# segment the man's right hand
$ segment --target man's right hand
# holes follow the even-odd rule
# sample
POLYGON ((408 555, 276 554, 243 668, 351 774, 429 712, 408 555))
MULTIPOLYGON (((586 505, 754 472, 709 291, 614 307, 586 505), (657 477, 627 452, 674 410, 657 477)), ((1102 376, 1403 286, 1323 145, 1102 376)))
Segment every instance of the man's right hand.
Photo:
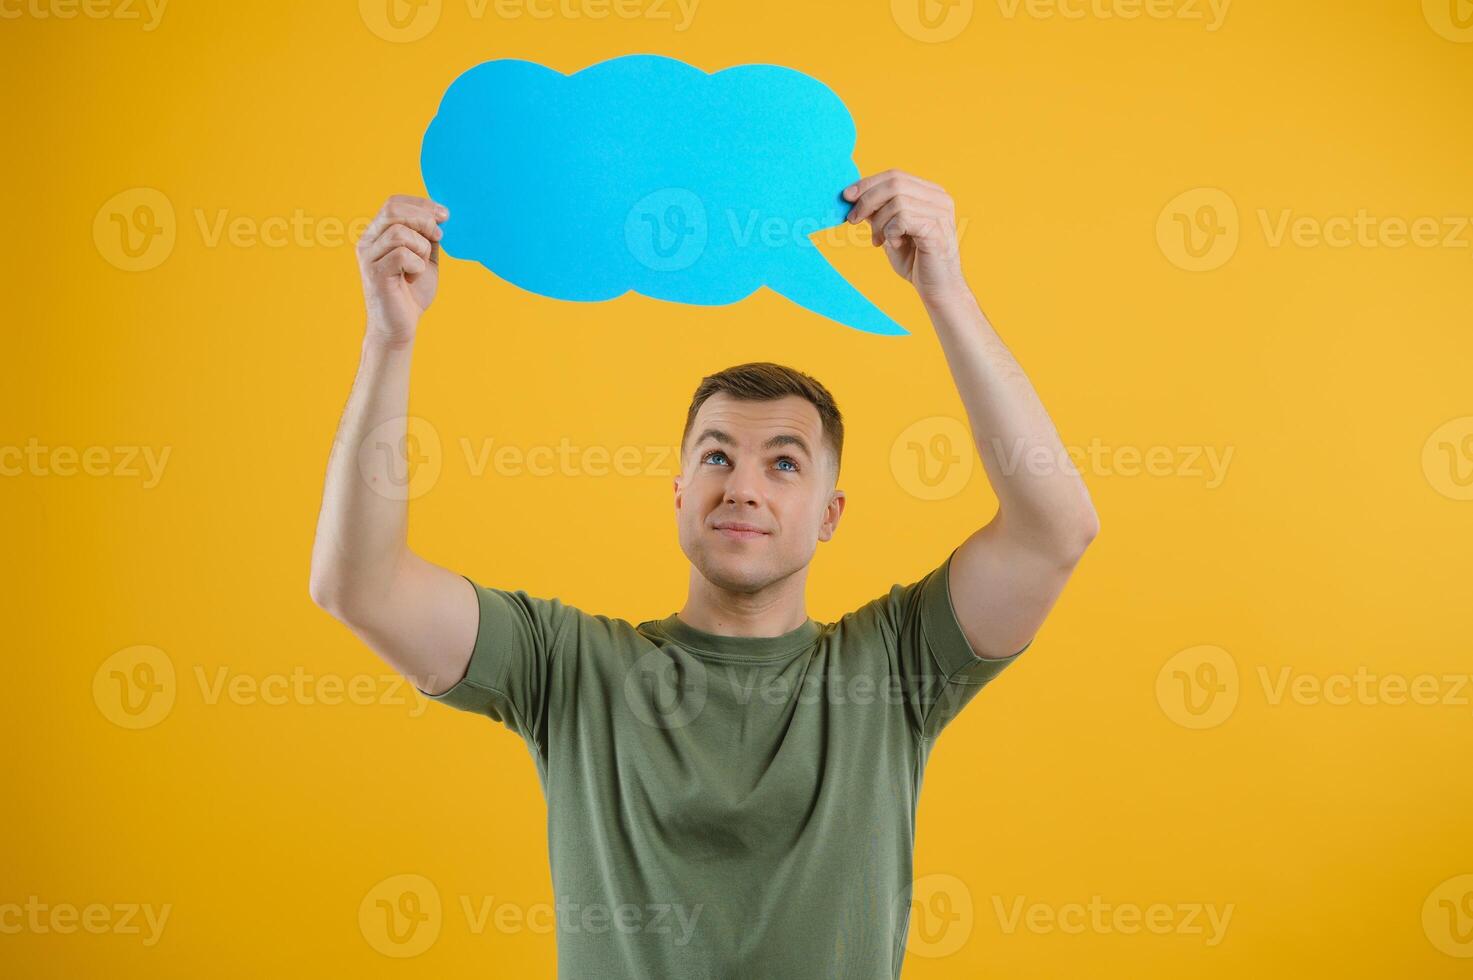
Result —
POLYGON ((426 198, 404 195, 390 197, 358 242, 357 251, 367 310, 369 337, 392 347, 408 347, 413 340, 419 319, 435 297, 438 278, 439 242, 443 235, 438 223, 448 219, 448 209, 426 198))
POLYGON ((465 675, 478 631, 478 596, 468 579, 416 556, 407 543, 407 496, 403 491, 407 447, 407 417, 412 343, 419 319, 436 294, 439 223, 449 213, 428 199, 394 195, 366 230, 357 247, 368 313, 367 333, 358 369, 329 459, 312 560, 309 590, 313 601, 347 626, 387 662, 427 694, 442 694, 465 675))

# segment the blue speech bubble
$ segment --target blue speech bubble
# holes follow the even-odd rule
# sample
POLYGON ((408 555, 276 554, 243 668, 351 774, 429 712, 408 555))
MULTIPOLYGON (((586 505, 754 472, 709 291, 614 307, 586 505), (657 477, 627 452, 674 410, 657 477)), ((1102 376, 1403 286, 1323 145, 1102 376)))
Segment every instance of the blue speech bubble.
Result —
POLYGON ((428 195, 451 210, 440 246, 452 257, 477 260, 500 277, 526 290, 566 301, 599 302, 633 292, 662 300, 705 306, 727 305, 744 299, 763 285, 818 314, 859 330, 888 336, 908 333, 850 285, 822 255, 808 236, 844 223, 851 206, 840 193, 861 176, 852 159, 857 133, 850 113, 831 89, 799 71, 775 65, 743 65, 710 74, 677 60, 653 54, 610 59, 567 76, 532 61, 506 59, 484 63, 461 74, 449 87, 424 137, 420 163, 428 195))

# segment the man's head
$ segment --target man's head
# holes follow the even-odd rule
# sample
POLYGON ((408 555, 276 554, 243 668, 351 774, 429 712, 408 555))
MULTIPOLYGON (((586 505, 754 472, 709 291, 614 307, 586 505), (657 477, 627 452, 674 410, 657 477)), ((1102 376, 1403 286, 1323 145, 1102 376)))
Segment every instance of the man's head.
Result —
POLYGON ((843 419, 829 392, 817 380, 792 369, 765 361, 735 366, 702 379, 690 404, 681 443, 682 474, 675 480, 675 502, 681 548, 693 565, 713 584, 732 592, 755 593, 807 566, 819 541, 830 540, 844 508, 844 493, 836 489, 843 444, 843 419), (756 530, 744 532, 726 525, 738 525, 756 530))

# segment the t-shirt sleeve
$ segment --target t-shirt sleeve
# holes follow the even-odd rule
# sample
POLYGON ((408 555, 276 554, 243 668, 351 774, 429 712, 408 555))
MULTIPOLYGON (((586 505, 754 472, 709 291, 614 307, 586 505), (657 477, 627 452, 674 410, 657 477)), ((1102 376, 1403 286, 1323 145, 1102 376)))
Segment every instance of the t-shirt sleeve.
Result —
POLYGON ((891 669, 899 678, 913 725, 923 738, 935 738, 988 683, 1021 656, 1032 640, 1008 658, 985 659, 976 655, 963 632, 950 597, 949 572, 955 550, 942 565, 915 583, 895 586, 879 604, 891 669))
POLYGON ((557 599, 532 597, 524 590, 509 591, 485 587, 467 578, 475 590, 479 608, 477 635, 465 676, 449 690, 429 698, 461 710, 482 714, 498 721, 530 742, 541 743, 546 732, 548 711, 554 694, 556 660, 562 634, 579 612, 557 599))

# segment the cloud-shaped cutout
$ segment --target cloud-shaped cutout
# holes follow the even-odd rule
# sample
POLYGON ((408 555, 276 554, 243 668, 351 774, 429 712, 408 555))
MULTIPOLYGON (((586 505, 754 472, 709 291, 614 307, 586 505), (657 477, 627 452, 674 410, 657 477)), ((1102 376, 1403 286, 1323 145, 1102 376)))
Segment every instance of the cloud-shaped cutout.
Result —
POLYGON ((450 209, 441 246, 450 256, 478 261, 500 277, 528 291, 559 299, 589 302, 606 301, 630 291, 668 301, 707 306, 733 304, 765 286, 815 312, 858 330, 900 336, 906 332, 847 282, 821 254, 808 236, 844 223, 851 206, 840 193, 861 176, 852 159, 856 133, 851 115, 832 89, 796 70, 775 65, 740 65, 711 74, 666 56, 633 55, 602 62, 567 76, 534 62, 509 59, 486 62, 461 74, 449 87, 424 137, 420 164, 429 196, 450 209))

